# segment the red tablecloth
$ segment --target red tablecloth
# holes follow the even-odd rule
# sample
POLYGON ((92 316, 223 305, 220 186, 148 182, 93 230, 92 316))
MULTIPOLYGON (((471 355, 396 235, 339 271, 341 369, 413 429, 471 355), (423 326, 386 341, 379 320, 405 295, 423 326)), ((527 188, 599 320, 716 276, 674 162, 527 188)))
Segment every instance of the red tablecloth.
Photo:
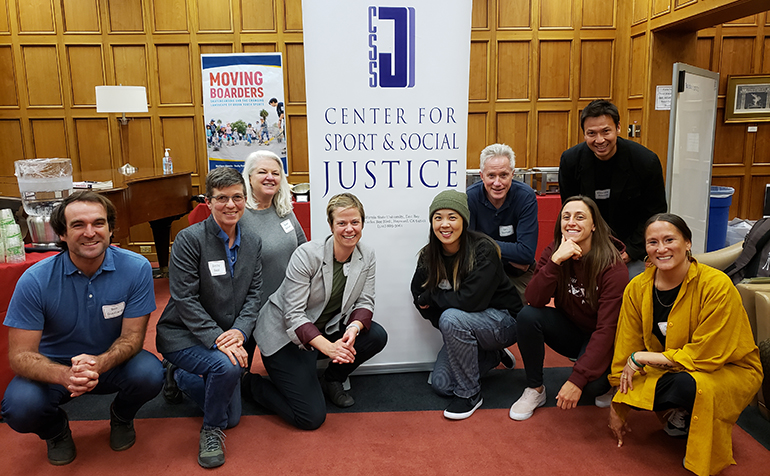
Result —
MULTIPOLYGON (((34 264, 48 257, 55 255, 57 252, 48 252, 44 253, 27 253, 25 262, 16 264, 0 263, 0 322, 4 321, 5 316, 16 284, 23 272, 34 264)), ((14 375, 10 368, 8 358, 8 328, 3 325, 0 328, 0 395, 4 394, 6 387, 14 375)))
POLYGON ((312 240, 311 239, 310 226, 310 202, 292 202, 293 210, 299 222, 302 227, 308 241, 312 240))
POLYGON ((550 194, 546 195, 537 195, 538 209, 538 223, 539 227, 538 240, 535 258, 537 262, 544 248, 553 241, 554 230, 559 214, 561 207, 561 200, 559 194, 550 194))

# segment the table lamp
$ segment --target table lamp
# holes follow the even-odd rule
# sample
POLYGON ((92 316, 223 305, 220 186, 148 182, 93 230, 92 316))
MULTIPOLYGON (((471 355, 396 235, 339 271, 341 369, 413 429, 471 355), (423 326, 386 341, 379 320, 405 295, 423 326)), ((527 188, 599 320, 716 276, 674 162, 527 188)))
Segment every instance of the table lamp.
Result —
POLYGON ((136 168, 129 164, 128 121, 131 119, 126 117, 126 113, 139 112, 148 112, 147 101, 146 88, 142 86, 121 86, 96 86, 96 105, 97 113, 115 113, 122 114, 122 117, 118 117, 121 131, 121 140, 123 159, 124 165, 117 170, 124 175, 130 175, 136 172, 136 168))

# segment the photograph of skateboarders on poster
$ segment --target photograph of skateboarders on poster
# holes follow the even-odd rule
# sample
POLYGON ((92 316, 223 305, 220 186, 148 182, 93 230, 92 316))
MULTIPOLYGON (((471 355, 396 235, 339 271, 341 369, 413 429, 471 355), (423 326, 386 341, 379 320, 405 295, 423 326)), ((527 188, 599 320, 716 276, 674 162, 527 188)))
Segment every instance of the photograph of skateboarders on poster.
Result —
POLYGON ((244 54, 202 54, 202 65, 205 131, 209 169, 222 166, 229 166, 241 169, 246 158, 255 150, 266 150, 274 153, 281 158, 286 169, 287 157, 286 124, 283 90, 282 55, 278 53, 244 54))

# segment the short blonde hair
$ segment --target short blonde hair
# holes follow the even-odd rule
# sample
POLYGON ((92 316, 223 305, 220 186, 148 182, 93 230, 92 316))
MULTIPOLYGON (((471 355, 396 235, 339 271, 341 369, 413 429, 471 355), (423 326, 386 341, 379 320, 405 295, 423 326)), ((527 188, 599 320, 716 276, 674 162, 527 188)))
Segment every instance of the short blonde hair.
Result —
POLYGON ((333 214, 335 210, 340 209, 356 208, 359 212, 361 216, 362 226, 365 222, 365 215, 364 208, 360 200, 354 195, 350 193, 342 193, 333 196, 329 201, 326 209, 328 222, 331 227, 333 224, 333 214))

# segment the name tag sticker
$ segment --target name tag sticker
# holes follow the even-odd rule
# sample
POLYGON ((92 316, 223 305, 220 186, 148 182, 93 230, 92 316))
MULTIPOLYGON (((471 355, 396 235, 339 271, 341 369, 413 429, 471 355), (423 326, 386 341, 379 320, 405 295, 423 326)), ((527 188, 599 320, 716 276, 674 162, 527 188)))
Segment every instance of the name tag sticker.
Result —
POLYGON ((514 232, 513 225, 502 226, 502 224, 499 228, 499 235, 500 237, 504 237, 513 235, 514 232))
POLYGON ((125 302, 121 302, 119 303, 110 305, 106 305, 102 306, 103 313, 104 319, 111 319, 122 316, 125 308, 125 302))
POLYGON ((595 199, 600 200, 605 199, 609 199, 610 197, 610 189, 605 189, 603 190, 596 190, 595 193, 595 199))
POLYGON ((289 233, 293 231, 294 231, 294 229, 293 225, 290 220, 286 220, 281 223, 281 225, 285 233, 289 233))
POLYGON ((211 275, 212 276, 220 276, 226 274, 226 268, 224 260, 218 260, 216 261, 209 261, 208 263, 211 275))

